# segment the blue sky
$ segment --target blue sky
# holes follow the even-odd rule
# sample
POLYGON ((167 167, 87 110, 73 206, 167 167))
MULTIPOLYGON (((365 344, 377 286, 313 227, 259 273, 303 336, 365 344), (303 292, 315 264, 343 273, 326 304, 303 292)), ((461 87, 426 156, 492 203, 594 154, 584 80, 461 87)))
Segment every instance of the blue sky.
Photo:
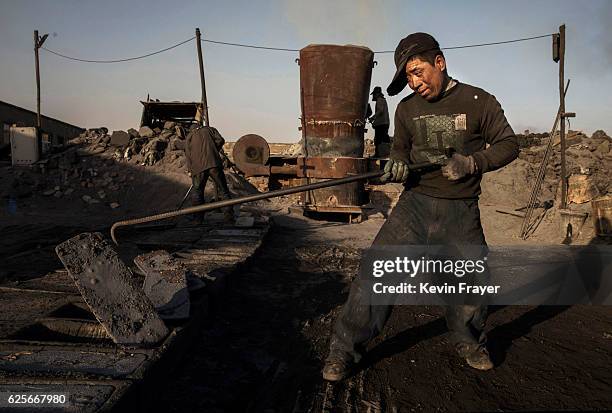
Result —
MULTIPOLYGON (((187 1, 68 1, 0 0, 0 100, 35 110, 36 100, 32 31, 51 34, 44 46, 67 55, 88 59, 111 59, 135 56, 164 48, 193 36, 197 26, 208 39, 295 49, 314 43, 359 44, 375 50, 393 50, 401 38, 412 32, 423 31, 433 34, 443 47, 507 40, 556 32, 563 22, 567 27, 566 78, 572 78, 567 100, 567 110, 577 112, 570 127, 589 133, 602 128, 612 135, 612 39, 612 1, 602 0, 578 1, 429 1, 425 2, 360 0, 354 1, 227 1, 223 2, 187 1)), ((163 54, 127 63, 93 64, 68 61, 41 50, 42 113, 85 127, 107 126, 110 130, 137 127, 140 120, 141 104, 148 94, 161 100, 199 100, 200 90, 195 43, 191 42, 163 54)), ((297 52, 264 51, 203 43, 203 47, 211 124, 217 127, 229 141, 248 133, 258 133, 271 142, 293 142, 299 140, 299 68, 295 62, 297 52)), ((558 65, 552 61, 550 37, 515 44, 446 51, 449 73, 458 80, 478 86, 497 96, 515 130, 549 131, 558 106, 558 65)), ((395 70, 392 54, 377 54, 372 83, 386 88, 395 70)), ((391 113, 405 92, 399 97, 388 98, 391 113)))

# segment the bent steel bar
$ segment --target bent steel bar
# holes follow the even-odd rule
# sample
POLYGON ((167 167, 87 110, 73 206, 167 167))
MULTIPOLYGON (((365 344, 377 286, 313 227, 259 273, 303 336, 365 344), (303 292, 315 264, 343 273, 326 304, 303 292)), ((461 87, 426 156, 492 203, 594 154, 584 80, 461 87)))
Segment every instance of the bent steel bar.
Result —
MULTIPOLYGON (((244 203, 267 199, 286 195, 344 184, 367 179, 376 178, 383 175, 384 171, 380 170, 347 177, 323 181, 310 184, 287 188, 274 191, 250 195, 237 198, 223 200, 211 203, 186 208, 179 210, 138 218, 116 222, 112 226, 110 232, 112 240, 118 245, 115 234, 116 229, 120 227, 141 224, 170 218, 199 212, 203 212, 244 203)), ((438 165, 426 162, 418 164, 409 165, 409 170, 415 170, 427 168, 438 165)))

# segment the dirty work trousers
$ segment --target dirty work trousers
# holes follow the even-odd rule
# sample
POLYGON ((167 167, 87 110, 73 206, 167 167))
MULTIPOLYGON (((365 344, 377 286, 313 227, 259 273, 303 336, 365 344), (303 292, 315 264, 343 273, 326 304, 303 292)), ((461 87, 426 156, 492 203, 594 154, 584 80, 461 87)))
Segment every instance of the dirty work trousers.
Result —
MULTIPOLYGON (((486 245, 481 223, 477 199, 440 199, 405 190, 388 218, 376 236, 372 246, 397 245, 481 245, 486 252, 486 245)), ((348 359, 352 357, 356 363, 360 360, 363 345, 380 333, 389 317, 392 309, 392 305, 372 305, 372 293, 366 290, 367 283, 359 282, 359 277, 352 283, 348 299, 341 311, 334 327, 330 344, 329 359, 337 358, 348 359)), ((484 330, 487 314, 487 305, 446 306, 446 320, 452 344, 466 343, 472 345, 484 345, 486 339, 484 330)))
MULTIPOLYGON (((192 206, 201 205, 205 203, 204 192, 209 176, 212 179, 215 186, 217 200, 231 199, 231 194, 222 168, 218 167, 207 169, 198 174, 192 176, 192 182, 193 186, 192 193, 192 206)), ((226 215, 232 214, 233 209, 229 207, 222 209, 226 215)), ((201 213, 196 217, 201 221, 204 217, 205 213, 201 213)))
POLYGON ((374 127, 375 134, 374 138, 375 150, 375 157, 380 157, 381 155, 379 147, 382 143, 389 143, 390 141, 389 134, 388 136, 389 125, 379 125, 374 127))

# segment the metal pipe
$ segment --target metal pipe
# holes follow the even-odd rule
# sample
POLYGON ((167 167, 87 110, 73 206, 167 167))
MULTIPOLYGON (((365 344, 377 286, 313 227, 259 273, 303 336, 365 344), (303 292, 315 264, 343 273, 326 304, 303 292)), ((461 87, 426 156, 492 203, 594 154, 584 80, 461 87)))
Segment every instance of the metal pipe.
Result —
POLYGON ((178 210, 180 210, 182 207, 184 203, 193 189, 193 184, 191 184, 189 188, 179 205, 177 209, 178 210))
MULTIPOLYGON (((115 235, 116 228, 151 222, 194 213, 210 211, 239 204, 256 201, 323 188, 379 177, 383 175, 384 171, 380 170, 347 177, 323 181, 264 193, 249 195, 237 198, 223 200, 211 203, 189 207, 184 209, 138 218, 116 222, 112 226, 110 232, 113 242, 118 245, 115 235)), ((427 162, 417 164, 409 165, 409 170, 415 170, 427 168, 438 165, 427 162)))
MULTIPOLYGON (((531 217, 536 204, 542 182, 546 173, 546 169, 552 149, 554 135, 556 131, 559 121, 562 118, 561 105, 558 110, 553 126, 549 135, 549 139, 540 167, 538 175, 532 189, 525 216, 522 224, 520 237, 525 240, 529 235, 531 217)), ((570 84, 570 79, 568 79, 564 91, 564 95, 565 97, 570 84)))

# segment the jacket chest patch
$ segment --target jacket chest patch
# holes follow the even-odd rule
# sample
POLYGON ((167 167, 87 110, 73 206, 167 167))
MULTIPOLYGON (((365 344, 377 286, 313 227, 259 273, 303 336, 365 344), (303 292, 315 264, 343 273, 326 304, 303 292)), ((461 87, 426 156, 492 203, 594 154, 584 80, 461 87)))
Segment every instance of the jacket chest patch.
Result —
POLYGON ((466 114, 460 114, 456 115, 453 116, 455 116, 454 121, 454 126, 456 131, 463 131, 467 130, 467 118, 466 114))

